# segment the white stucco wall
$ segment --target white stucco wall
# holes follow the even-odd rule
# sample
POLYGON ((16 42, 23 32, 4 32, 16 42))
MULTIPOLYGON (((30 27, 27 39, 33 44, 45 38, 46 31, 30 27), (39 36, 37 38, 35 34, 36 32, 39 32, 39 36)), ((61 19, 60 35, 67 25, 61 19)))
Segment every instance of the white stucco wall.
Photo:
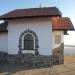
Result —
POLYGON ((0 35, 0 51, 5 52, 7 52, 8 48, 8 36, 7 32, 1 32, 0 35))
MULTIPOLYGON (((22 32, 23 32, 28 29, 29 29, 35 32, 38 37, 39 43, 38 41, 39 46, 38 51, 39 49, 39 54, 44 55, 51 55, 52 53, 52 25, 50 19, 51 18, 35 18, 37 19, 34 18, 32 19, 20 19, 16 20, 18 19, 12 20, 10 20, 8 24, 8 53, 11 54, 17 54, 19 49, 18 47, 19 43, 19 38, 22 32)), ((29 52, 34 53, 34 51, 33 51, 24 51, 22 52, 29 53, 27 52, 31 53, 29 52)))
POLYGON ((54 30, 52 34, 53 35, 53 39, 52 43, 53 43, 52 49, 59 47, 61 43, 64 43, 64 35, 62 30, 54 30), (61 35, 61 40, 59 44, 55 44, 55 35, 61 35))

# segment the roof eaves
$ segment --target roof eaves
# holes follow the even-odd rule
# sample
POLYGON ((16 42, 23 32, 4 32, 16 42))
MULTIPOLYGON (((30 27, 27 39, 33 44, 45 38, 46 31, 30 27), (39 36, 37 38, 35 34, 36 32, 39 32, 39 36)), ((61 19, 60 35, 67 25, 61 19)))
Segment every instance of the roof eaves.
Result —
POLYGON ((6 20, 13 19, 17 19, 28 18, 32 18, 45 17, 59 17, 57 16, 61 17, 61 15, 38 15, 36 16, 27 16, 15 17, 11 17, 1 18, 0 16, 0 20, 6 20))

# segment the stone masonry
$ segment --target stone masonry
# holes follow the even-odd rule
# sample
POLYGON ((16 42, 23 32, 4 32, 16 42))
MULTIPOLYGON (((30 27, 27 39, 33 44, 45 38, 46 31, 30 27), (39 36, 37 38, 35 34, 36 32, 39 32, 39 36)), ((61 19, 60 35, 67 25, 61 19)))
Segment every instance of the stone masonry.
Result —
POLYGON ((54 49, 53 50, 53 55, 45 56, 43 55, 39 55, 28 53, 23 54, 22 52, 21 57, 19 54, 15 55, 9 54, 2 52, 0 52, 0 63, 4 63, 2 62, 6 63, 11 64, 21 64, 25 65, 29 67, 50 67, 54 64, 63 64, 64 62, 64 45, 63 42, 60 46, 54 49))
MULTIPOLYGON (((39 67, 39 68, 42 67, 51 67, 52 65, 52 55, 47 56, 41 55, 37 55, 29 53, 25 53, 27 54, 22 54, 20 59, 18 55, 11 55, 9 54, 7 55, 5 60, 7 61, 2 60, 4 61, 4 62, 12 65, 13 64, 17 64, 17 65, 21 64, 26 66, 29 67, 34 67, 32 68, 36 67, 34 68, 39 67)), ((2 58, 3 59, 6 57, 2 58)))
POLYGON ((3 63, 7 61, 7 53, 4 52, 0 52, 0 63, 3 63))
POLYGON ((62 42, 61 45, 58 47, 54 49, 53 50, 53 64, 63 64, 64 62, 64 44, 62 42))

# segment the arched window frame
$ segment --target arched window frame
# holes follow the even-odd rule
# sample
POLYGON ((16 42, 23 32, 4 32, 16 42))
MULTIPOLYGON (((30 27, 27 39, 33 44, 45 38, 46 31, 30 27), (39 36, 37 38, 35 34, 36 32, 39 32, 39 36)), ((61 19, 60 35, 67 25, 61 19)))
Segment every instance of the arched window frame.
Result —
POLYGON ((23 40, 25 35, 27 34, 31 34, 34 38, 34 49, 37 53, 39 47, 38 42, 38 38, 35 32, 33 31, 28 29, 28 30, 25 31, 21 33, 20 37, 19 38, 19 46, 18 44, 19 50, 24 50, 23 45, 23 40))
POLYGON ((32 36, 33 38, 33 42, 34 46, 33 50, 35 50, 35 37, 30 33, 26 33, 22 38, 22 50, 26 50, 24 48, 24 37, 28 34, 32 36))

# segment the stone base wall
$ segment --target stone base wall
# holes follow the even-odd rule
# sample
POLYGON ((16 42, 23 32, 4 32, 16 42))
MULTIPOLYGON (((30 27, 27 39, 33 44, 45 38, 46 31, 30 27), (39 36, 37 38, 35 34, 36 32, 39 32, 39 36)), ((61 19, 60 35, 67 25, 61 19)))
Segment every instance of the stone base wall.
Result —
POLYGON ((37 55, 29 53, 23 54, 13 55, 2 52, 0 52, 0 63, 4 63, 2 62, 6 63, 11 64, 23 64, 29 67, 50 67, 54 64, 63 64, 64 62, 64 45, 63 42, 60 46, 54 49, 53 50, 53 55, 46 56, 42 55, 37 55))
POLYGON ((0 52, 0 63, 4 63, 7 62, 7 53, 4 52, 0 52))
POLYGON ((63 42, 60 46, 54 49, 53 50, 53 64, 63 64, 64 62, 64 46, 63 42))
POLYGON ((39 55, 36 56, 35 54, 25 53, 27 54, 21 54, 21 58, 19 55, 12 55, 8 54, 6 59, 5 60, 7 59, 7 63, 10 64, 22 64, 28 67, 51 67, 52 65, 52 55, 49 56, 39 55))

